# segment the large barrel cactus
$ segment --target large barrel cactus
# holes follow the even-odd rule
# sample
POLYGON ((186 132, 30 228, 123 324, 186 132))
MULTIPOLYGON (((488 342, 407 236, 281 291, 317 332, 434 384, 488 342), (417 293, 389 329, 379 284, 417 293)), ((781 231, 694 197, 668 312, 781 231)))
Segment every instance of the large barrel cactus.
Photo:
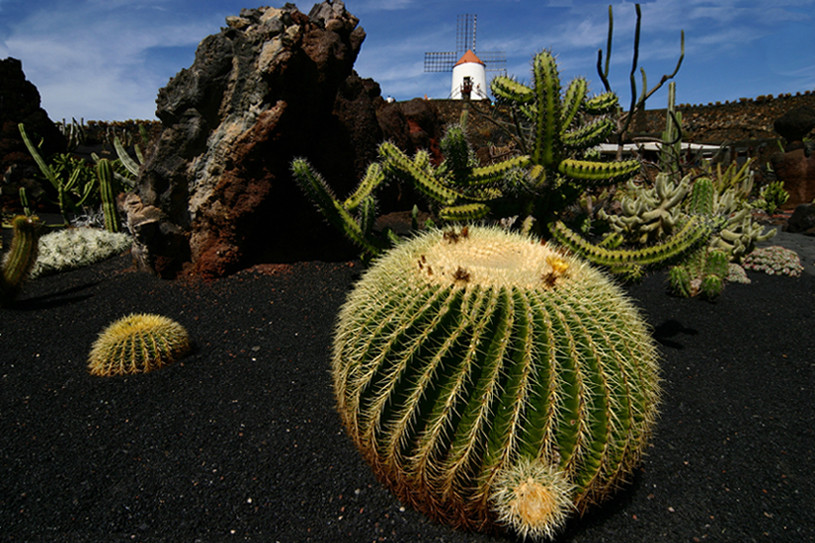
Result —
POLYGON ((434 518, 458 527, 483 531, 511 528, 523 536, 551 537, 570 515, 606 498, 628 476, 641 458, 657 414, 659 383, 656 351, 645 323, 621 290, 598 270, 531 237, 494 228, 472 226, 449 231, 434 230, 395 247, 374 263, 355 287, 340 312, 334 343, 332 370, 339 411, 350 436, 378 476, 402 500, 434 518))

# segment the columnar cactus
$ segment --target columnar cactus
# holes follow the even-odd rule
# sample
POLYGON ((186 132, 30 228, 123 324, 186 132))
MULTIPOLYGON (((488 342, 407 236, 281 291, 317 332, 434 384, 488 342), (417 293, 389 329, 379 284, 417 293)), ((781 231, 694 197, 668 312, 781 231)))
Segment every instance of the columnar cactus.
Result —
POLYGON ((94 343, 90 352, 88 368, 91 374, 102 376, 109 376, 149 372, 171 363, 187 354, 191 348, 189 336, 185 328, 178 323, 164 316, 151 314, 131 314, 116 321, 104 329, 94 343))
POLYGON ((5 305, 11 303, 18 293, 22 285, 29 275, 37 259, 39 232, 42 225, 36 216, 28 217, 20 214, 12 220, 13 236, 10 249, 3 259, 2 266, 0 266, 0 305, 5 305))
POLYGON ((472 226, 451 230, 431 230, 390 250, 365 273, 341 309, 333 345, 332 374, 339 412, 350 436, 380 479, 402 500, 434 518, 464 528, 485 531, 508 528, 523 536, 552 537, 570 515, 604 499, 624 481, 641 458, 654 423, 660 393, 656 351, 643 319, 622 292, 604 274, 573 256, 564 254, 530 236, 489 227, 472 226))
POLYGON ((97 163, 96 170, 100 191, 100 195, 104 217, 105 229, 109 232, 115 233, 119 231, 119 218, 116 206, 115 197, 113 186, 113 170, 108 159, 100 159, 97 163))

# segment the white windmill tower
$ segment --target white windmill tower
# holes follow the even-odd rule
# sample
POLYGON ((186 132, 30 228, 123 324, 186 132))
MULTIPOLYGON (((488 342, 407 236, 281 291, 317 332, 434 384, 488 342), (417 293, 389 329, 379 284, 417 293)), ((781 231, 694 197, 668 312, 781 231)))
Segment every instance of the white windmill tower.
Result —
POLYGON ((456 51, 440 52, 426 52, 424 60, 424 72, 445 72, 452 71, 450 99, 463 99, 480 100, 489 98, 486 71, 497 72, 504 72, 506 59, 503 52, 497 51, 477 52, 476 45, 476 32, 477 16, 473 14, 464 14, 457 17, 456 51))

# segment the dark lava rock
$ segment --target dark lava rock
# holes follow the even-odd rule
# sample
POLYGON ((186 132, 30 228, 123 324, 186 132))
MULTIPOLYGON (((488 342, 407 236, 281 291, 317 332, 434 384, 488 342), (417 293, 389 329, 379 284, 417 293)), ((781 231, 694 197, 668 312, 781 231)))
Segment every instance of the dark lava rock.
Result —
POLYGON ((278 8, 243 9, 239 16, 227 17, 227 27, 201 41, 192 66, 179 72, 157 96, 157 115, 163 126, 162 133, 139 178, 132 209, 151 210, 142 235, 137 232, 135 252, 141 266, 169 278, 183 272, 205 277, 225 275, 260 262, 282 262, 306 259, 347 258, 357 253, 339 234, 328 227, 291 178, 290 161, 299 155, 308 158, 340 195, 353 189, 382 137, 375 116, 379 86, 353 75, 352 68, 365 35, 356 18, 347 12, 341 0, 318 3, 307 16, 291 4, 278 8))
POLYGON ((35 178, 38 169, 23 141, 17 124, 24 123, 27 135, 36 144, 42 140, 41 154, 47 156, 54 153, 65 151, 66 141, 62 134, 41 106, 40 95, 35 85, 26 79, 20 60, 11 57, 0 60, 0 187, 2 191, 2 208, 18 210, 19 204, 18 192, 20 187, 25 187, 31 199, 39 198, 45 189, 35 178))

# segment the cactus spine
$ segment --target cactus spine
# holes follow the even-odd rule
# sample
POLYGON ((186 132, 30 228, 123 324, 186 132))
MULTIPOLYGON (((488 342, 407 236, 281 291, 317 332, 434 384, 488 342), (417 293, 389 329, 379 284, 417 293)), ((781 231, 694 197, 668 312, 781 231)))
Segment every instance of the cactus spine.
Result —
POLYGON ((603 500, 622 482, 641 458, 655 418, 659 393, 657 355, 646 326, 633 305, 605 275, 573 256, 562 254, 533 237, 489 227, 468 226, 457 230, 431 230, 390 250, 367 271, 341 308, 333 346, 332 373, 339 412, 352 439, 382 481, 401 499, 430 516, 456 526, 485 531, 508 527, 524 536, 552 536, 570 514, 603 500))
POLYGON ((20 214, 12 220, 13 236, 10 249, 3 259, 3 264, 0 270, 0 304, 5 305, 12 302, 19 292, 22 285, 27 278, 36 261, 38 253, 38 241, 41 224, 36 216, 28 217, 20 214))
POLYGON ((186 330, 178 323, 166 317, 152 314, 132 314, 116 321, 103 330, 90 350, 88 369, 92 375, 107 376, 142 373, 154 370, 171 363, 187 354, 191 348, 189 336, 186 330))

